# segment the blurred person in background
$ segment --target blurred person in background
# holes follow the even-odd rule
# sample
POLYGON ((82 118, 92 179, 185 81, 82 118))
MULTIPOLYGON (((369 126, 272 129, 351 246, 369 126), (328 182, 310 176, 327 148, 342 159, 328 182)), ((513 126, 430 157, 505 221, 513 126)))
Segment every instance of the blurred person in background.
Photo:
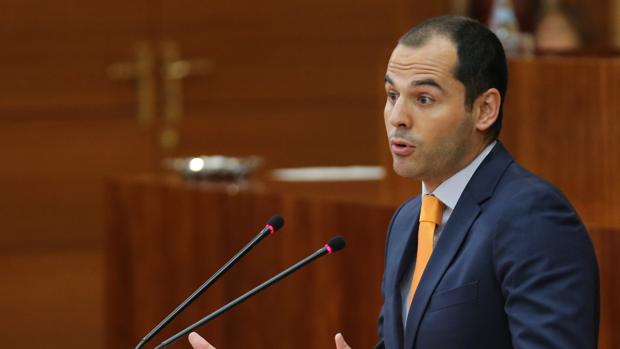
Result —
POLYGON ((537 52, 566 52, 575 51, 590 47, 593 41, 593 36, 586 11, 578 6, 565 3, 559 3, 549 7, 541 12, 534 33, 535 46, 537 52))

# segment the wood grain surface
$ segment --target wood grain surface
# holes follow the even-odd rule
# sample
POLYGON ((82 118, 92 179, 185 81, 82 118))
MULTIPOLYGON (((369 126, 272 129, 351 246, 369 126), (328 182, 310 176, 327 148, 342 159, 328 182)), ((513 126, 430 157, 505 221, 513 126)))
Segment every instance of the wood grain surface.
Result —
MULTIPOLYGON (((319 248, 333 235, 340 234, 347 238, 348 246, 340 253, 325 257, 201 328, 200 332, 221 348, 306 348, 331 347, 334 333, 343 331, 352 347, 369 348, 376 342, 375 325, 381 302, 379 290, 383 265, 385 231, 396 205, 344 200, 326 196, 317 190, 310 196, 263 190, 233 190, 228 186, 194 184, 153 177, 134 177, 109 181, 107 185, 106 312, 107 348, 130 347, 252 238, 268 218, 277 212, 286 218, 285 228, 262 242, 181 316, 154 342, 158 342, 202 317, 319 248)), ((619 346, 620 300, 617 296, 620 258, 620 229, 606 227, 590 227, 589 231, 595 247, 601 271, 601 316, 600 349, 610 349, 619 346)), ((172 347, 181 348, 188 346, 184 340, 172 347)))

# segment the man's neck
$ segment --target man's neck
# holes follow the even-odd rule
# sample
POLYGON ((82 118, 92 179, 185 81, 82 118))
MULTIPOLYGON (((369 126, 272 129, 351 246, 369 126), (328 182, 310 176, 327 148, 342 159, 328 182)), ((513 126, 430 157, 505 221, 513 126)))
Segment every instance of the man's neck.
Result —
POLYGON ((446 174, 434 176, 433 178, 423 179, 422 180, 427 191, 430 193, 434 192, 442 183, 453 176, 460 171, 466 167, 483 152, 485 148, 496 140, 492 140, 481 143, 482 144, 475 148, 473 148, 477 150, 471 152, 468 156, 464 157, 465 160, 460 162, 459 165, 452 169, 446 174))

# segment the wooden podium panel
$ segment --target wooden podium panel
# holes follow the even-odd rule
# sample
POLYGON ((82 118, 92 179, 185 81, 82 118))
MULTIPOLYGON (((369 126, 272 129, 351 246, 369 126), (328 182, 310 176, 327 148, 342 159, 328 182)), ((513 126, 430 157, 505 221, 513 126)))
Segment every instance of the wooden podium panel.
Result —
MULTIPOLYGON (((187 326, 323 246, 332 236, 340 234, 346 237, 348 245, 342 252, 322 258, 200 329, 214 344, 224 348, 320 348, 333 346, 333 336, 339 331, 347 334, 351 344, 358 348, 372 347, 376 340, 376 320, 381 304, 380 289, 383 261, 385 231, 394 209, 391 205, 369 204, 325 198, 262 192, 250 190, 235 192, 226 187, 184 183, 173 180, 146 178, 110 182, 107 186, 107 246, 106 250, 107 348, 131 347, 166 315, 253 237, 273 214, 280 213, 287 220, 284 228, 274 236, 268 237, 225 275, 164 332, 169 335, 187 326)), ((180 343, 177 348, 187 347, 187 343, 180 343)))
MULTIPOLYGON (((376 319, 381 305, 380 288, 383 265, 385 232, 396 205, 336 199, 322 195, 315 187, 314 197, 249 189, 239 191, 237 187, 190 183, 153 177, 135 177, 126 179, 109 181, 106 187, 107 209, 106 282, 106 348, 131 348, 156 324, 254 236, 272 214, 280 213, 287 222, 281 231, 263 241, 178 318, 153 342, 158 342, 189 325, 323 246, 328 239, 337 234, 347 237, 348 245, 342 252, 324 257, 199 329, 216 347, 224 348, 332 348, 334 334, 342 331, 353 348, 369 348, 376 342, 376 319)), ((590 227, 590 232, 597 254, 601 276, 601 308, 600 349, 610 349, 620 347, 620 304, 618 280, 620 275, 620 230, 606 227, 590 227)), ((184 341, 172 347, 188 348, 184 341)))

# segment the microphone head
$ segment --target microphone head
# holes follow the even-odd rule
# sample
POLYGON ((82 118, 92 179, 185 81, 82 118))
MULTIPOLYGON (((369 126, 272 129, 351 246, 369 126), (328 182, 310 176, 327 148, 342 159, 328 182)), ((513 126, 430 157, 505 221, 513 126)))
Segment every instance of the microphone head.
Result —
POLYGON ((336 252, 342 249, 346 246, 346 240, 341 236, 336 236, 329 240, 327 244, 329 248, 329 252, 331 253, 336 252))
POLYGON ((266 224, 267 226, 271 226, 273 229, 272 233, 273 232, 278 231, 284 224, 284 219, 279 215, 274 215, 268 220, 266 224))

